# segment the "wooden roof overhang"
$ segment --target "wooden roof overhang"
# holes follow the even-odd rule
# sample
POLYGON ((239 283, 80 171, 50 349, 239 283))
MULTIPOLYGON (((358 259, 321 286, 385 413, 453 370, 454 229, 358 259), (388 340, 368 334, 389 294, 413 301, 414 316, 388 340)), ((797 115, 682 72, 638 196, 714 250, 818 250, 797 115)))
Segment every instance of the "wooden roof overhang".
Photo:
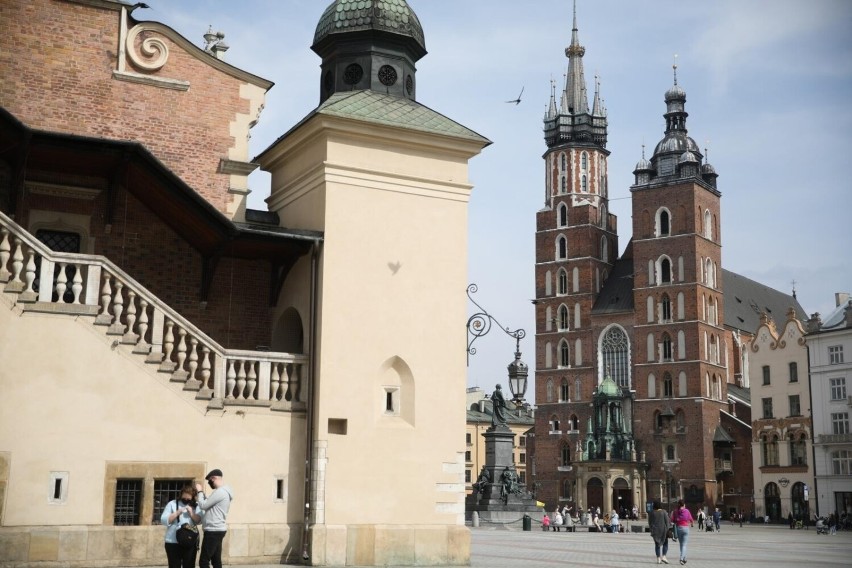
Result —
POLYGON ((7 213, 14 216, 29 171, 99 180, 107 192, 106 224, 112 224, 115 213, 115 201, 119 188, 124 188, 148 208, 201 255, 204 267, 199 300, 206 301, 217 264, 222 257, 269 261, 273 269, 269 303, 274 304, 289 269, 323 239, 322 232, 286 229, 272 223, 236 223, 224 215, 154 156, 148 149, 138 142, 105 139, 29 128, 0 106, 0 159, 8 163, 12 173, 10 198, 7 213))

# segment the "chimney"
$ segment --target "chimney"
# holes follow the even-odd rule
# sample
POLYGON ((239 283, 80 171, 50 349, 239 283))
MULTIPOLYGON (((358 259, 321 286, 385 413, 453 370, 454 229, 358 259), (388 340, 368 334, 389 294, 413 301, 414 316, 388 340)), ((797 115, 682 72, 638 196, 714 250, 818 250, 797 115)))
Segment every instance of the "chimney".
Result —
POLYGON ((845 292, 840 292, 836 293, 835 292, 836 308, 848 302, 850 298, 850 294, 845 292))
POLYGON ((819 312, 815 312, 817 313, 813 313, 806 323, 806 333, 813 333, 818 332, 822 324, 819 312))

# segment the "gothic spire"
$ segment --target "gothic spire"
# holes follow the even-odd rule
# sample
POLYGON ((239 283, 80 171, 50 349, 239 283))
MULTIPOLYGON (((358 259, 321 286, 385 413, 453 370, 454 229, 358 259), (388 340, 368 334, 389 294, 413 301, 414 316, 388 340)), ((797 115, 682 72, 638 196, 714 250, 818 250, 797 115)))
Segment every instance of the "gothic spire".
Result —
POLYGON ((600 82, 599 77, 596 73, 595 78, 595 92, 593 104, 592 115, 595 117, 606 117, 606 110, 602 103, 600 96, 600 82))
POLYGON ((585 48, 579 44, 576 8, 576 0, 574 1, 573 23, 571 44, 566 48, 565 53, 569 60, 568 72, 563 100, 563 111, 573 114, 588 114, 588 100, 583 65, 583 57, 585 53, 585 48))

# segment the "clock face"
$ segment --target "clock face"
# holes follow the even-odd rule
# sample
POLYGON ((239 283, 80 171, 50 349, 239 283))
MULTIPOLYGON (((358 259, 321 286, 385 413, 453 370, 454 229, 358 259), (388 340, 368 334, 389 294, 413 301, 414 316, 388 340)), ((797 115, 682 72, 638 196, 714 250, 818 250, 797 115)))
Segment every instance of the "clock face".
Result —
POLYGON ((384 65, 379 69, 378 74, 379 81, 384 85, 389 87, 395 84, 397 80, 398 76, 396 70, 392 66, 388 65, 384 65))

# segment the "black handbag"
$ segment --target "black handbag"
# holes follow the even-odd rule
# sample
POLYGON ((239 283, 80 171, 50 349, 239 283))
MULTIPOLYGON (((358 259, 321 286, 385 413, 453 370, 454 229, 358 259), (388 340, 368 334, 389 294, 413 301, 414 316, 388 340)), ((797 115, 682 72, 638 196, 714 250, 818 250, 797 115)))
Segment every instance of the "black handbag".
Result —
POLYGON ((182 547, 196 547, 199 536, 198 529, 196 525, 188 523, 185 523, 179 527, 176 532, 176 539, 178 544, 182 547))

